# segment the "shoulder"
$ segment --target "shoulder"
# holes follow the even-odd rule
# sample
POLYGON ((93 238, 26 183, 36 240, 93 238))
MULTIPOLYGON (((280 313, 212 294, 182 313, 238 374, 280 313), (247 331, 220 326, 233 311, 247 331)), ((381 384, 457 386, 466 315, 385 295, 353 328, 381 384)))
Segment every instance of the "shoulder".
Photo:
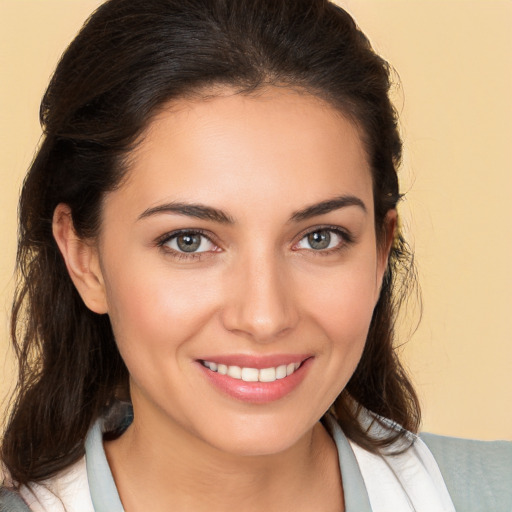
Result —
POLYGON ((28 485, 22 485, 19 490, 14 491, 2 487, 0 494, 0 512, 93 512, 94 508, 91 501, 86 470, 86 462, 84 456, 75 463, 49 479, 28 485))
POLYGON ((512 442, 506 441, 480 441, 435 435, 425 433, 420 436, 434 456, 457 510, 468 512, 487 510, 508 512, 512 511, 512 442))
POLYGON ((18 492, 0 486, 0 512, 30 512, 30 510, 25 502, 21 497, 18 492))

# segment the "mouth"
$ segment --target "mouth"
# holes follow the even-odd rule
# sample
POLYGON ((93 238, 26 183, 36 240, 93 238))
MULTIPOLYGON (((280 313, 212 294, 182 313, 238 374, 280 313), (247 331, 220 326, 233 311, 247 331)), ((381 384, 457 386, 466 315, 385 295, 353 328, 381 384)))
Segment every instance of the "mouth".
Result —
POLYGON ((255 404, 262 404, 275 401, 285 397, 290 394, 301 384, 313 363, 314 357, 309 355, 277 356, 261 358, 255 358, 243 356, 225 356, 213 357, 197 360, 198 367, 212 386, 223 394, 240 401, 255 404))
POLYGON ((267 383, 282 379, 291 375, 299 368, 302 363, 294 363, 284 364, 274 367, 259 368, 243 367, 235 365, 228 365, 211 361, 201 360, 201 364, 213 372, 228 376, 234 379, 241 380, 245 382, 260 382, 267 383))

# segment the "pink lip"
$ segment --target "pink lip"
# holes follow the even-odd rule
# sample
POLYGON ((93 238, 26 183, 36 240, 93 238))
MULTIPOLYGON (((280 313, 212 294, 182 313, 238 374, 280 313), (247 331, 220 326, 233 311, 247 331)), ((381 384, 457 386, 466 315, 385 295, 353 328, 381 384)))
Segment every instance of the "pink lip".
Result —
POLYGON ((280 399, 291 393, 305 378, 314 358, 306 356, 298 359, 294 356, 276 356, 278 359, 266 358, 256 358, 250 357, 248 360, 239 356, 215 357, 209 359, 205 358, 206 361, 213 361, 221 364, 241 366, 259 369, 276 366, 293 362, 302 362, 301 366, 293 373, 287 377, 266 383, 258 382, 247 382, 237 379, 209 370, 198 361, 197 365, 209 382, 222 392, 234 398, 248 403, 261 404, 272 402, 280 399), (274 364, 274 360, 279 361, 274 364))

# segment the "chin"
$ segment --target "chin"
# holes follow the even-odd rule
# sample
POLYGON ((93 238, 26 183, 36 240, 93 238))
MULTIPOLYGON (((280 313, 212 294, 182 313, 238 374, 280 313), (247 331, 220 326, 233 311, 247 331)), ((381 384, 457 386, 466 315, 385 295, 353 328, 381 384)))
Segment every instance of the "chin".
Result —
POLYGON ((211 446, 217 450, 237 456, 245 456, 250 457, 275 455, 286 451, 295 445, 302 439, 310 433, 317 423, 313 418, 306 421, 293 417, 275 417, 268 413, 261 416, 255 415, 235 419, 228 424, 212 422, 208 425, 208 431, 204 433, 204 437, 200 432, 196 433, 211 446))

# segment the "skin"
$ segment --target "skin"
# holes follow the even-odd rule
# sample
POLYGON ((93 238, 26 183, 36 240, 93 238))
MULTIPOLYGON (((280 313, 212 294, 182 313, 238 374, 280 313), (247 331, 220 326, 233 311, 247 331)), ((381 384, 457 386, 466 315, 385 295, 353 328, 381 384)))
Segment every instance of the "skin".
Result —
POLYGON ((119 350, 128 368, 135 416, 133 425, 118 439, 104 446, 126 510, 232 510, 244 502, 244 510, 343 510, 343 496, 335 446, 319 420, 347 383, 361 356, 372 314, 378 298, 395 222, 395 212, 388 213, 388 241, 378 245, 375 232, 371 173, 357 127, 316 97, 288 90, 268 88, 257 95, 236 94, 228 90, 209 100, 177 100, 162 110, 151 123, 130 160, 128 176, 121 186, 104 198, 101 233, 96 241, 81 241, 74 234, 68 206, 59 204, 54 216, 54 232, 75 285, 89 308, 98 313, 109 313, 119 350), (234 398, 211 385, 197 359, 228 354, 256 356, 279 354, 308 354, 310 364, 301 383, 281 399, 257 404, 234 398), (204 231, 200 254, 190 257, 177 252, 176 238, 163 242, 164 236, 183 229, 204 231), (161 207, 178 203, 202 204, 222 211, 231 222, 197 218, 161 207), (355 198, 362 204, 351 204, 306 217, 296 214, 313 205, 341 197, 355 198), (332 249, 312 249, 307 234, 330 230, 332 249))

